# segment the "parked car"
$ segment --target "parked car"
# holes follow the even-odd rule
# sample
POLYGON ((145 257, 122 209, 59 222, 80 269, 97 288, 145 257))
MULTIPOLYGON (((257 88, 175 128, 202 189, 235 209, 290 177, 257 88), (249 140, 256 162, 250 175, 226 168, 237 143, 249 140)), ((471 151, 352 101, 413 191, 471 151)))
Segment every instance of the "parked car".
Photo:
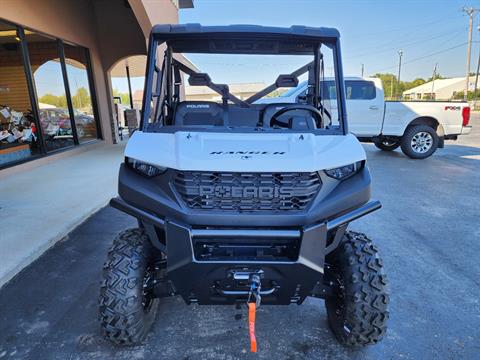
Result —
MULTIPOLYGON (((63 135, 72 135, 71 129, 70 116, 67 108, 49 108, 40 110, 40 122, 45 135, 58 135, 59 133, 63 135)), ((92 132, 95 136, 95 124, 94 117, 74 109, 74 116, 78 137, 81 138, 86 136, 90 136, 92 132)))
MULTIPOLYGON (((403 152, 411 158, 420 159, 427 158, 444 145, 444 140, 456 140, 458 136, 467 134, 472 130, 469 125, 470 109, 467 102, 413 101, 385 101, 383 87, 380 79, 372 78, 346 77, 345 86, 349 131, 356 135, 360 140, 373 143, 380 149, 386 151, 392 151, 400 146, 403 152)), ((256 103, 301 103, 305 101, 308 84, 304 82, 277 97, 260 99, 256 103)), ((330 101, 330 107, 324 108, 330 114, 333 125, 337 118, 336 114, 335 83, 334 79, 326 78, 322 85, 322 96, 330 101)))

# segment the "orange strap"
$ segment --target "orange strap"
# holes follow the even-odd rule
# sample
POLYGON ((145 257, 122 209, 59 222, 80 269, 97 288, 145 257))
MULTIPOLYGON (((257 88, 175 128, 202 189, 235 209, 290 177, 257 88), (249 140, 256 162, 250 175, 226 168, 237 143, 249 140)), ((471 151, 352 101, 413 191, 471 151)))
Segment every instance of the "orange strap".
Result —
POLYGON ((249 324, 249 330, 250 340, 251 352, 257 353, 257 344, 255 334, 255 324, 256 306, 255 302, 250 302, 249 304, 248 302, 249 314, 248 318, 249 324))

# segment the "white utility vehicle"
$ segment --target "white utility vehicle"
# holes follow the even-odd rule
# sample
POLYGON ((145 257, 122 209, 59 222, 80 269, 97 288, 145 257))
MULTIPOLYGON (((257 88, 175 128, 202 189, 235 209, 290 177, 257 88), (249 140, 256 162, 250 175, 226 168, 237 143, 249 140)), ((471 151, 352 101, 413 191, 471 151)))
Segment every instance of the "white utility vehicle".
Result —
MULTIPOLYGON (((337 29, 297 26, 283 28, 248 25, 204 26, 197 24, 155 25, 150 38, 141 123, 128 142, 119 174, 119 197, 111 200, 111 205, 138 219, 138 228, 122 231, 114 241, 105 264, 100 301, 100 320, 105 336, 117 344, 137 344, 143 340, 152 324, 161 298, 179 294, 187 304, 196 303, 202 305, 247 304, 251 351, 256 352, 255 311, 258 306, 300 304, 309 296, 325 299, 328 322, 339 342, 351 347, 377 343, 385 334, 387 327, 389 294, 381 260, 374 243, 363 234, 346 230, 349 223, 380 208, 380 202, 371 199, 371 179, 363 147, 347 128, 339 36, 337 29), (264 75, 256 72, 260 62, 284 64, 285 69, 274 68, 272 84, 243 101, 231 93, 228 86, 213 81, 209 74, 199 72, 180 61, 180 54, 205 57, 207 66, 217 60, 233 64, 244 59, 250 72, 242 72, 243 76, 264 75), (297 87, 302 73, 309 78, 304 104, 257 104, 253 103, 282 87, 297 87), (321 95, 324 63, 332 64, 335 73, 338 110, 335 118, 328 114, 326 100, 321 95), (207 86, 221 97, 220 102, 183 100, 181 89, 186 80, 192 86, 207 86)), ((195 331, 186 330, 190 336, 196 336, 195 331)), ((221 81, 227 76, 216 76, 221 81)))
MULTIPOLYGON (((444 145, 444 140, 456 140, 458 136, 467 134, 472 130, 469 125, 470 109, 467 102, 413 101, 385 101, 381 79, 375 78, 345 77, 345 83, 346 99, 349 131, 357 136, 361 141, 372 142, 380 149, 386 151, 391 151, 401 146, 402 151, 411 158, 420 159, 427 158, 444 145)), ((304 82, 275 98, 264 98, 257 101, 257 103, 303 103, 308 83, 304 82)), ((322 87, 324 99, 330 99, 330 111, 334 113, 333 120, 337 109, 335 94, 335 79, 326 77, 322 87)))

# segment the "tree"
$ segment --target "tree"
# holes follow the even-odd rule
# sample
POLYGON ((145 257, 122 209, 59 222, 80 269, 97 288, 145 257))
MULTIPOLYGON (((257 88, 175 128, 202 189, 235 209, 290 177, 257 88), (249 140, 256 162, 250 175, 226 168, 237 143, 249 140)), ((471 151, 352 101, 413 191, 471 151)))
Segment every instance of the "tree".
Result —
POLYGON ((65 108, 67 107, 67 103, 65 94, 58 96, 48 93, 39 98, 39 102, 42 103, 52 105, 56 107, 65 108))
POLYGON ((91 106, 91 100, 89 92, 85 87, 81 87, 77 89, 76 94, 72 96, 72 102, 73 106, 75 109, 79 109, 90 108, 91 106))
MULTIPOLYGON (((432 81, 433 76, 426 80, 422 78, 417 78, 410 82, 404 81, 400 81, 400 84, 398 84, 397 78, 394 74, 386 73, 377 73, 372 77, 380 78, 384 89, 386 98, 401 98, 404 91, 408 90, 426 83, 432 81)), ((440 79, 446 79, 440 74, 435 74, 435 80, 440 79)))
POLYGON ((397 78, 394 74, 388 73, 376 73, 373 77, 381 79, 385 94, 385 98, 389 99, 394 98, 397 92, 396 90, 397 84, 397 78))
MULTIPOLYGON (((455 93, 452 98, 455 99, 460 99, 460 100, 464 99, 464 92, 462 91, 455 93)), ((467 95, 467 99, 468 101, 472 101, 474 98, 474 92, 472 91, 468 91, 467 95)), ((480 97, 480 89, 477 89, 476 96, 477 94, 476 98, 479 99, 480 97)))
MULTIPOLYGON (((435 80, 440 79, 447 79, 444 77, 440 74, 435 74, 435 79, 435 80)), ((427 82, 429 82, 433 80, 434 79, 433 77, 429 77, 431 78, 428 78, 427 82)))
POLYGON ((120 97, 122 105, 130 105, 130 98, 128 93, 121 93, 117 90, 119 89, 113 89, 113 96, 116 97, 120 97))
POLYGON ((423 78, 417 78, 412 81, 412 82, 407 83, 405 91, 410 89, 424 84, 430 80, 425 81, 423 78))

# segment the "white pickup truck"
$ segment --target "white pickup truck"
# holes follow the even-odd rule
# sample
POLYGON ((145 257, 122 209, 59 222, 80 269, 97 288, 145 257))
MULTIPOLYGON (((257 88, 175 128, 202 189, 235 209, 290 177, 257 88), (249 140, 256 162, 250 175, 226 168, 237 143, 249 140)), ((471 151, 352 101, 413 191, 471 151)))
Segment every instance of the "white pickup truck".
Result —
MULTIPOLYGON (((372 142, 380 149, 386 151, 391 151, 401 146, 402 151, 408 156, 415 159, 424 159, 433 154, 438 147, 442 148, 445 140, 456 140, 458 135, 468 134, 472 129, 469 125, 470 109, 467 102, 411 101, 385 101, 381 80, 376 78, 345 77, 345 85, 349 131, 357 136, 361 141, 372 142)), ((304 82, 275 98, 264 98, 258 101, 262 103, 290 103, 301 102, 305 95, 308 83, 304 82)), ((332 119, 336 119, 336 101, 334 97, 336 93, 334 79, 326 78, 323 82, 323 97, 330 100, 330 110, 332 119)))

